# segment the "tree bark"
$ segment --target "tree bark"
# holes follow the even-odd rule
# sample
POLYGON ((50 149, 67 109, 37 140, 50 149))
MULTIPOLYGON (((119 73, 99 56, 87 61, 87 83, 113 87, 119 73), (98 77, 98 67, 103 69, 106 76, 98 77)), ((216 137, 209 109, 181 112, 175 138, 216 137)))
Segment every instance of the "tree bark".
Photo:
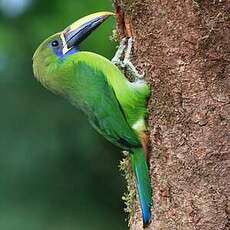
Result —
MULTIPOLYGON (((150 172, 153 190, 153 206, 152 211, 153 219, 148 229, 160 230, 187 229, 217 230, 230 229, 229 215, 230 209, 229 205, 230 183, 230 135, 230 1, 226 0, 115 0, 114 2, 117 18, 117 27, 120 37, 131 36, 135 39, 132 60, 140 70, 146 72, 146 80, 151 85, 152 93, 149 103, 149 126, 151 146, 150 161, 150 172)), ((142 229, 141 213, 139 206, 131 220, 131 229, 142 229)))

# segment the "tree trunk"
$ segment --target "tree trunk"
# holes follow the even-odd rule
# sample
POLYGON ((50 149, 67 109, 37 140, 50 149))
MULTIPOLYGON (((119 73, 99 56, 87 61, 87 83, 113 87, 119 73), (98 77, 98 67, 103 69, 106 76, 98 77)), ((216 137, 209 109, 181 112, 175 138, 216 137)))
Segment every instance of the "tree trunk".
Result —
MULTIPOLYGON (((146 72, 146 79, 152 87, 152 93, 149 103, 149 126, 151 145, 152 149, 150 155, 150 169, 153 191, 153 207, 152 211, 153 219, 148 229, 160 230, 187 229, 217 230, 230 229, 229 215, 230 173, 230 78, 230 2, 225 0, 114 0, 117 18, 117 26, 120 37, 131 36, 135 39, 132 60, 140 70, 146 72)), ((131 229, 142 229, 141 213, 138 207, 130 221, 131 229)))

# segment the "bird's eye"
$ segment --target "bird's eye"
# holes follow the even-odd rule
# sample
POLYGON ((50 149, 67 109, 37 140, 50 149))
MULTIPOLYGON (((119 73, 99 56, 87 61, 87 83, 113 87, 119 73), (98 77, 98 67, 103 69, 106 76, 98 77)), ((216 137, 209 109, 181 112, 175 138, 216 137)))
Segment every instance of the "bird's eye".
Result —
POLYGON ((53 40, 55 41, 52 41, 51 45, 53 46, 51 47, 55 47, 59 46, 59 42, 57 40, 53 40))

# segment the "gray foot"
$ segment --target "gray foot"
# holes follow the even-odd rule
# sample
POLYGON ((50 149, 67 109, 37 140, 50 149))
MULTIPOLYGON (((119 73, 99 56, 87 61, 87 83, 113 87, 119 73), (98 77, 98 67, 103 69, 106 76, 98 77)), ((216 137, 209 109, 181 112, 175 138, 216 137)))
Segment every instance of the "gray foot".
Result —
POLYGON ((121 41, 119 46, 114 56, 111 61, 112 63, 116 65, 120 68, 123 68, 123 63, 122 58, 124 51, 126 47, 126 40, 128 39, 124 38, 121 41))
POLYGON ((112 62, 120 68, 122 69, 126 69, 127 71, 132 77, 134 81, 142 79, 140 80, 142 80, 144 76, 144 72, 143 74, 140 74, 130 60, 131 53, 132 51, 133 39, 131 38, 128 39, 128 42, 127 39, 125 38, 124 37, 121 41, 120 45, 113 59, 112 58, 112 62), (124 52, 124 58, 122 61, 123 55, 124 52), (127 46, 126 44, 126 40, 127 42, 127 46))

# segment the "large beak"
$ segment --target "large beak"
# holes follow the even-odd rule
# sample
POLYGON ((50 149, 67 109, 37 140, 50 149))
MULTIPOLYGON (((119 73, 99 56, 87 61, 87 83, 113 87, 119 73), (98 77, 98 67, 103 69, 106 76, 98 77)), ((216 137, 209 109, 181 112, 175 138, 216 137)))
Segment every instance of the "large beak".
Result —
POLYGON ((84 39, 90 35, 92 31, 93 31, 99 26, 110 16, 114 15, 114 13, 110 12, 99 12, 87 16, 80 19, 69 26, 62 32, 61 33, 61 37, 63 44, 63 54, 65 54, 72 48, 79 45, 84 39))

